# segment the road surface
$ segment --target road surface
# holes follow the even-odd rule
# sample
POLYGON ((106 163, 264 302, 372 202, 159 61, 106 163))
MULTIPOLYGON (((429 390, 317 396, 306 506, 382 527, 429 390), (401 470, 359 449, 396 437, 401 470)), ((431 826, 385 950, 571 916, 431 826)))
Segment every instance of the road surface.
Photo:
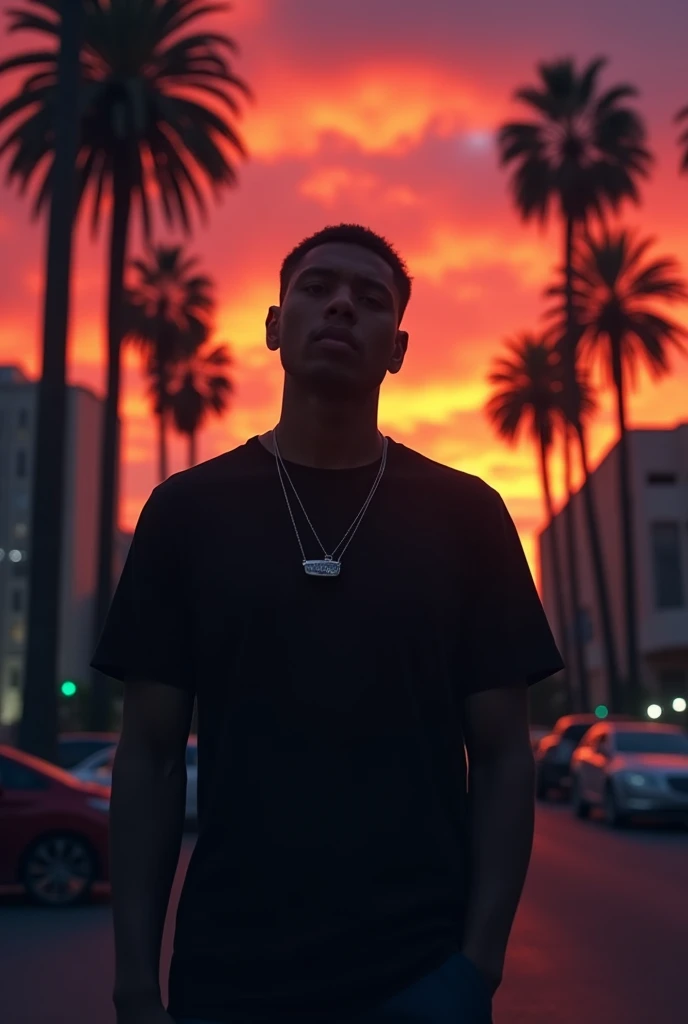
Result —
MULTIPOLYGON (((684 1024, 688 1017, 688 992, 685 973, 688 930, 688 831, 649 827, 613 834, 602 822, 578 823, 566 806, 548 806, 538 810, 536 841, 530 874, 514 931, 503 985, 495 1001, 495 1024, 684 1024)), ((27 906, 18 897, 0 897, 0 1018, 3 1024, 114 1024, 112 1005, 112 944, 108 896, 77 910, 52 912, 27 906)), ((194 839, 187 837, 175 888, 177 893, 194 839)), ((173 902, 165 941, 164 964, 169 963, 173 902)))

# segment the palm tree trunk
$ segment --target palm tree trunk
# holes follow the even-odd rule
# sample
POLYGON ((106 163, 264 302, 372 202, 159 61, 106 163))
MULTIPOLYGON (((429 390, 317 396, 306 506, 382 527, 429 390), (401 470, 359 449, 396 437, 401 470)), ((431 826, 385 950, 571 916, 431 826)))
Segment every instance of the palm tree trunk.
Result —
POLYGON ((624 569, 623 581, 626 630, 627 679, 626 710, 634 714, 640 714, 640 684, 638 651, 635 559, 633 502, 626 416, 623 371, 619 341, 612 341, 613 376, 616 390, 619 433, 619 495, 621 516, 624 569))
POLYGON ((157 399, 158 421, 158 461, 159 483, 165 482, 169 474, 168 447, 168 393, 166 375, 162 362, 159 362, 158 375, 158 394, 157 399))
POLYGON ((168 473, 167 440, 166 435, 166 416, 164 408, 160 404, 158 415, 158 474, 160 483, 167 479, 168 473))
POLYGON ((565 665, 565 676, 569 707, 572 708, 571 664, 570 657, 570 647, 567 628, 563 586, 563 579, 558 537, 558 524, 555 519, 549 477, 549 472, 546 447, 541 436, 540 445, 540 468, 542 489, 545 501, 549 530, 550 551, 552 564, 552 581, 555 598, 558 631, 561 648, 561 652, 565 665))
MULTIPOLYGON (((156 355, 158 387, 157 403, 158 413, 158 461, 159 483, 165 482, 169 474, 168 447, 168 383, 167 378, 168 374, 167 367, 159 341, 156 345, 157 350, 156 355)), ((158 324, 163 312, 158 308, 158 324)))
POLYGON ((197 464, 197 431, 191 431, 188 436, 188 456, 189 468, 191 468, 197 464))
POLYGON ((570 455, 570 436, 566 429, 563 436, 564 450, 565 483, 569 501, 562 513, 564 528, 564 544, 566 555, 566 567, 568 578, 568 589, 569 609, 568 620, 573 641, 573 673, 575 683, 571 685, 572 711, 579 711, 585 671, 585 661, 583 647, 583 638, 579 628, 580 612, 580 595, 578 589, 578 568, 575 558, 575 542, 573 534, 573 518, 568 483, 570 455))
POLYGON ((583 496, 589 544, 602 636, 608 686, 610 710, 618 713, 622 708, 623 696, 621 691, 615 640, 604 563, 588 457, 585 430, 580 422, 576 427, 584 476, 583 496))
POLYGON ((569 571, 573 634, 574 638, 574 652, 576 668, 577 688, 574 701, 574 711, 589 711, 589 684, 581 626, 581 609, 575 524, 574 520, 571 469, 571 436, 570 427, 566 426, 564 444, 565 484, 567 496, 567 504, 563 514, 566 538, 567 562, 569 571))
MULTIPOLYGON (((568 402, 567 415, 570 421, 576 422, 579 418, 577 397, 576 352, 578 339, 576 330, 573 287, 573 263, 574 219, 568 215, 565 226, 565 294, 566 332, 563 347, 563 365, 564 387, 568 402)), ((564 515, 567 557, 574 642, 574 651, 576 662, 577 694, 580 701, 582 690, 587 686, 587 681, 580 625, 580 607, 578 581, 578 569, 575 558, 575 544, 571 505, 570 500, 564 515)), ((567 427, 564 436, 564 448, 566 471, 568 475, 570 467, 570 433, 567 427)))
POLYGON ((67 407, 66 372, 72 238, 76 192, 75 169, 79 144, 79 124, 80 56, 83 28, 83 4, 62 5, 58 65, 56 150, 52 172, 52 190, 48 234, 43 325, 42 373, 38 388, 32 500, 28 627, 29 638, 23 692, 23 712, 17 741, 21 749, 52 761, 57 761, 59 643, 60 635, 61 568, 64 510, 64 475, 67 407))
MULTIPOLYGON (((108 374, 102 445, 98 567, 94 633, 96 644, 102 630, 112 597, 113 579, 114 545, 118 500, 119 456, 119 403, 123 325, 122 320, 124 274, 131 203, 131 191, 126 153, 118 155, 113 164, 113 208, 110 250, 110 267, 108 309, 108 374)), ((109 727, 110 691, 107 679, 94 669, 91 676, 91 687, 89 725, 95 731, 104 731, 109 727)))

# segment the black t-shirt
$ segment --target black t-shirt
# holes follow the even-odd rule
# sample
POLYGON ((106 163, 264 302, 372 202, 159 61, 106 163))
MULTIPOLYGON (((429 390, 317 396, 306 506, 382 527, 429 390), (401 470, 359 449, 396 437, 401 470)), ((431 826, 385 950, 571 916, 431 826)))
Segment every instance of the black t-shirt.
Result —
MULTIPOLYGON (((333 1021, 384 1000, 436 967, 460 945, 469 878, 466 827, 466 760, 463 737, 463 700, 475 691, 539 681, 563 667, 512 521, 499 495, 479 478, 448 468, 390 439, 385 475, 334 579, 307 576, 272 456, 255 437, 237 449, 173 477, 155 489, 143 510, 93 665, 112 677, 128 681, 153 680, 194 691, 198 701, 199 833, 180 901, 170 982, 170 1014, 247 1024, 260 1021, 333 1021)), ((290 476, 323 544, 334 548, 362 506, 380 463, 348 470, 321 470, 287 463, 290 476)), ((308 559, 323 556, 292 493, 296 521, 308 559)))

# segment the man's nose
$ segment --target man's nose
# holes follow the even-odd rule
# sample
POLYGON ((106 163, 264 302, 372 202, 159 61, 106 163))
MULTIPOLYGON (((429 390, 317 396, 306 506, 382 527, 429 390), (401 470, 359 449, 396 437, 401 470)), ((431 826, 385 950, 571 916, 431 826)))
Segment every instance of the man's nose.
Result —
POLYGON ((356 318, 356 309, 351 290, 348 286, 341 284, 331 296, 327 308, 327 313, 331 315, 348 316, 352 318, 356 318))

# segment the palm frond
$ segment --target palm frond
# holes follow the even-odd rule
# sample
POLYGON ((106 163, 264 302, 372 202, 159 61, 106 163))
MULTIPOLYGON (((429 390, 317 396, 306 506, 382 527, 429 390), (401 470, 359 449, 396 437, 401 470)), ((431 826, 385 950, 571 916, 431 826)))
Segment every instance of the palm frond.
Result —
MULTIPOLYGON (((97 230, 113 181, 113 155, 127 148, 128 185, 147 238, 151 237, 153 200, 167 222, 190 232, 193 212, 205 219, 208 195, 237 184, 237 161, 247 159, 247 149, 233 122, 241 113, 240 100, 253 99, 249 85, 236 74, 231 62, 239 47, 229 35, 201 29, 200 19, 229 10, 228 5, 206 0, 90 0, 85 19, 85 37, 82 53, 80 204, 92 193, 91 224, 97 230)), ((23 192, 36 185, 40 194, 37 203, 40 208, 49 196, 51 177, 38 173, 35 166, 55 144, 56 50, 38 47, 12 55, 0 64, 0 74, 27 73, 16 94, 0 107, 0 152, 10 152, 9 176, 23 192)), ((29 30, 54 43, 59 35, 59 3, 55 0, 26 0, 8 13, 11 31, 29 30)))
POLYGON ((536 87, 523 87, 516 91, 515 98, 540 117, 534 121, 505 123, 498 135, 500 165, 511 167, 511 187, 519 213, 527 220, 536 215, 544 220, 553 203, 557 203, 566 218, 583 224, 592 215, 602 218, 608 210, 617 210, 623 201, 639 202, 637 180, 647 176, 653 158, 645 144, 646 132, 643 120, 627 103, 636 94, 630 85, 618 85, 598 96, 598 80, 606 61, 600 57, 578 71, 573 60, 566 59, 540 65, 538 71, 540 81, 536 87))

